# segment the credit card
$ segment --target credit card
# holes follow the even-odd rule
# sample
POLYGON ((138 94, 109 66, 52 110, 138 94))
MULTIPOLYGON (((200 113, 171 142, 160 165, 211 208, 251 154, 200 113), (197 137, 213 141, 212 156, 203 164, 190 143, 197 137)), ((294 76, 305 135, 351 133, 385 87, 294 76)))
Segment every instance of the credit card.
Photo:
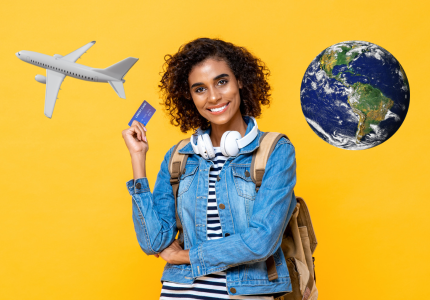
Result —
POLYGON ((146 100, 140 105, 139 109, 136 112, 133 117, 128 124, 130 127, 134 120, 136 120, 141 123, 142 123, 146 126, 150 119, 156 111, 154 107, 152 107, 146 100))

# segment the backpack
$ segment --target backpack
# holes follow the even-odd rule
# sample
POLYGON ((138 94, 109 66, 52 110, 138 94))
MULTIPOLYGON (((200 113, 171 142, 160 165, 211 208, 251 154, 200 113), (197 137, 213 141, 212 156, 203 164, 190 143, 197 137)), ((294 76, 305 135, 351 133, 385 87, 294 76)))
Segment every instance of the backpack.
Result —
MULTIPOLYGON (((314 259, 313 254, 317 245, 317 241, 312 224, 309 211, 305 202, 302 197, 296 197, 297 203, 283 236, 281 247, 283 251, 289 272, 293 291, 283 295, 276 295, 275 300, 316 300, 318 296, 314 266, 314 259)), ((286 135, 274 132, 265 132, 260 139, 260 146, 253 154, 251 166, 251 178, 256 185, 256 191, 257 193, 262 183, 266 165, 268 159, 280 138, 284 137, 288 139, 286 135)), ((175 208, 177 207, 177 193, 179 186, 179 179, 184 171, 188 155, 178 153, 190 140, 189 138, 181 141, 175 146, 169 162, 170 183, 171 183, 175 200, 175 208)), ((266 260, 266 264, 269 280, 276 280, 278 276, 273 255, 266 260)), ((176 220, 176 224, 179 232, 179 242, 183 248, 183 232, 182 225, 178 216, 177 209, 175 209, 176 220)))

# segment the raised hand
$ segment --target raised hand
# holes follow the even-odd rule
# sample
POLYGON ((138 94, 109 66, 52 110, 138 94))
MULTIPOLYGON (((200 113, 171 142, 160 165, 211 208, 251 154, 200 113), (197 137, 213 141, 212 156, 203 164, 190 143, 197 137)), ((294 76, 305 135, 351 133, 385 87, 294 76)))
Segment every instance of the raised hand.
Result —
POLYGON ((122 135, 128 149, 131 155, 136 154, 145 154, 149 149, 148 142, 146 137, 146 133, 147 129, 143 124, 135 120, 134 120, 132 124, 129 128, 122 131, 122 135))
POLYGON ((146 172, 145 167, 146 163, 146 154, 149 149, 146 133, 147 129, 143 124, 135 120, 134 120, 130 128, 123 130, 122 133, 123 138, 132 158, 132 163, 134 178, 135 179, 146 177, 146 172))

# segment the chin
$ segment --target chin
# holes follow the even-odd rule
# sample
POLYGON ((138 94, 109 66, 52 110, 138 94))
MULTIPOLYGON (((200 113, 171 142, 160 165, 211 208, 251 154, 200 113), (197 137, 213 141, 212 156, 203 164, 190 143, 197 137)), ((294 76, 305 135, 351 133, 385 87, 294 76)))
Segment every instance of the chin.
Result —
POLYGON ((209 122, 219 125, 222 125, 228 123, 232 118, 232 116, 228 115, 224 116, 210 116, 209 122))

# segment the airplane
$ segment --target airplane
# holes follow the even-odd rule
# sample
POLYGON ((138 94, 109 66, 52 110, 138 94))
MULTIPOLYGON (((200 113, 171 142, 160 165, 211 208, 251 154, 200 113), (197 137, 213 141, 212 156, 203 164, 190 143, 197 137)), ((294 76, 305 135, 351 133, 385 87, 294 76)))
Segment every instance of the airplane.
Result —
POLYGON ((31 51, 22 50, 16 53, 16 56, 23 61, 42 68, 46 69, 46 77, 42 75, 36 75, 35 80, 46 85, 44 114, 51 119, 60 87, 65 77, 67 76, 91 82, 108 82, 119 96, 121 98, 125 99, 125 93, 123 85, 125 81, 123 78, 129 70, 138 60, 139 58, 129 57, 119 62, 104 69, 98 69, 75 63, 87 50, 95 44, 95 40, 64 56, 57 54, 51 56, 31 51))

